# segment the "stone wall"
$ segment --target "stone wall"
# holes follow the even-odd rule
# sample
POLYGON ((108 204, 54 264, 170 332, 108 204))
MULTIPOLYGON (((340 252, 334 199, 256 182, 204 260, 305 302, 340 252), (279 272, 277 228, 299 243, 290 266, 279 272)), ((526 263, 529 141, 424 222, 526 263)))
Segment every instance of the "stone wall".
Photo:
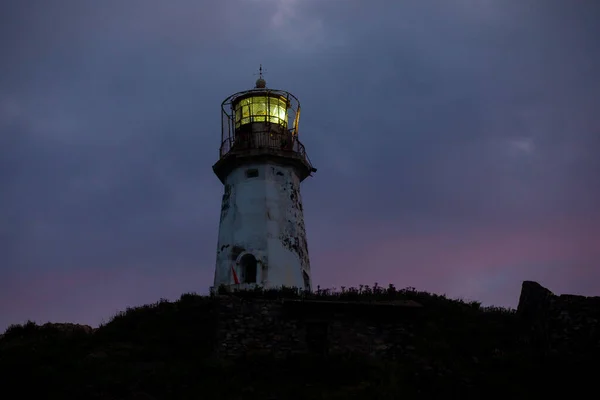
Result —
POLYGON ((471 360, 475 354, 495 354, 505 347, 505 337, 511 337, 506 330, 512 327, 504 321, 468 312, 463 316, 437 309, 424 307, 413 301, 388 303, 382 302, 352 302, 332 301, 243 299, 233 296, 217 296, 217 354, 222 357, 236 357, 260 353, 281 357, 302 353, 325 354, 329 355, 355 353, 393 359, 400 357, 419 358, 422 363, 433 362, 437 354, 472 348, 474 352, 464 352, 465 359, 471 360), (432 360, 423 360, 426 355, 432 360))
POLYGON ((226 357, 265 353, 271 354, 276 357, 284 357, 290 354, 306 351, 306 345, 300 336, 301 330, 297 321, 282 319, 282 303, 277 301, 256 299, 247 300, 231 296, 217 296, 217 316, 216 339, 217 346, 216 351, 219 356, 226 357))
POLYGON ((556 295, 536 282, 524 281, 522 287, 517 313, 521 318, 524 330, 530 338, 533 347, 545 354, 561 354, 567 356, 575 354, 582 355, 600 354, 600 297, 589 297, 573 295, 556 295))
POLYGON ((526 281, 523 285, 517 313, 483 312, 469 307, 445 309, 443 305, 430 305, 425 307, 415 302, 354 302, 280 299, 276 300, 241 298, 234 295, 217 296, 216 352, 219 356, 234 357, 260 353, 281 357, 299 353, 340 354, 351 352, 393 359, 417 354, 421 357, 435 359, 438 354, 453 360, 460 356, 465 361, 484 358, 494 359, 509 354, 518 357, 528 354, 569 356, 575 354, 600 354, 600 298, 568 295, 557 296, 537 283, 526 281))
POLYGON ((406 347, 410 348, 419 319, 419 303, 407 302, 400 304, 368 304, 325 301, 242 299, 234 296, 218 296, 217 353, 221 356, 238 356, 246 354, 267 353, 280 358, 299 353, 334 354, 356 352, 378 356, 392 357, 406 347))

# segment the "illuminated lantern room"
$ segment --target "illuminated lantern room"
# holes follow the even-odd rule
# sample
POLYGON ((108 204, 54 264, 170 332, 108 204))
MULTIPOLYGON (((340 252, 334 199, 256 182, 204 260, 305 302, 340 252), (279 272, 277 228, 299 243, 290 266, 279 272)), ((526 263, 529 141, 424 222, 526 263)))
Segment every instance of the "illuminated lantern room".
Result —
POLYGON ((235 123, 235 129, 237 130, 246 125, 256 122, 267 122, 278 125, 285 129, 288 125, 287 116, 288 100, 282 96, 278 96, 267 93, 263 94, 251 94, 237 100, 234 107, 235 123))
POLYGON ((222 133, 219 160, 213 168, 221 180, 227 172, 228 159, 239 159, 244 156, 269 155, 280 159, 278 161, 298 163, 302 164, 299 175, 302 180, 315 171, 307 157, 305 149, 299 139, 298 127, 300 112, 300 105, 298 99, 287 91, 266 88, 266 81, 262 78, 262 67, 259 76, 253 89, 231 95, 222 103, 222 133))
POLYGON ((266 82, 262 77, 262 66, 260 72, 260 76, 256 83, 255 89, 247 92, 238 93, 231 102, 235 119, 235 129, 238 130, 244 126, 258 122, 268 122, 284 129, 288 127, 288 110, 291 106, 290 97, 290 93, 281 93, 281 91, 272 91, 266 89, 266 82))

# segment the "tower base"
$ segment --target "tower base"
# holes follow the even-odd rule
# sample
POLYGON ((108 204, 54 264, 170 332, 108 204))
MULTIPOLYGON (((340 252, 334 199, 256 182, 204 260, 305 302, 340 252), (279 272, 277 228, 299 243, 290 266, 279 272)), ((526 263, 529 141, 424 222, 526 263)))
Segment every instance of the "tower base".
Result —
MULTIPOLYGON (((264 286, 260 284, 256 283, 239 283, 241 284, 222 285, 218 287, 212 286, 209 289, 209 293, 212 295, 217 295, 221 286, 227 293, 231 293, 237 291, 252 291, 258 288, 262 288, 265 290, 282 289, 284 286, 264 286)), ((298 294, 307 292, 311 291, 303 288, 296 288, 298 294)))

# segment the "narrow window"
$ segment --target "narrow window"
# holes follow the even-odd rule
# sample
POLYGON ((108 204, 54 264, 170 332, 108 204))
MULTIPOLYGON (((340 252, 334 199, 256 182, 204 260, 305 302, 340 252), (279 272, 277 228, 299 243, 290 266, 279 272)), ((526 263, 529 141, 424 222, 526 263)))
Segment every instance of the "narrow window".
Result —
POLYGON ((249 169, 247 170, 246 171, 246 176, 247 178, 251 178, 258 177, 258 169, 249 169))

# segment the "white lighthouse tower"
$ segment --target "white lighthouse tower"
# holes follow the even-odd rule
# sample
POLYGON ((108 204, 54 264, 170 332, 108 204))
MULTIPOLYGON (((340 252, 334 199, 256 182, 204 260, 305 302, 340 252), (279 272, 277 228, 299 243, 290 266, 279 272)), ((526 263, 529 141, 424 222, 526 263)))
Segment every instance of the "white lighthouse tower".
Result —
POLYGON ((213 291, 223 285, 229 288, 248 289, 259 285, 265 288, 274 288, 284 286, 311 290, 311 275, 300 190, 300 183, 317 170, 312 166, 299 139, 298 127, 300 112, 299 100, 289 92, 267 88, 261 70, 254 89, 234 94, 222 102, 222 136, 219 160, 213 165, 213 170, 224 186, 221 211, 213 291))

